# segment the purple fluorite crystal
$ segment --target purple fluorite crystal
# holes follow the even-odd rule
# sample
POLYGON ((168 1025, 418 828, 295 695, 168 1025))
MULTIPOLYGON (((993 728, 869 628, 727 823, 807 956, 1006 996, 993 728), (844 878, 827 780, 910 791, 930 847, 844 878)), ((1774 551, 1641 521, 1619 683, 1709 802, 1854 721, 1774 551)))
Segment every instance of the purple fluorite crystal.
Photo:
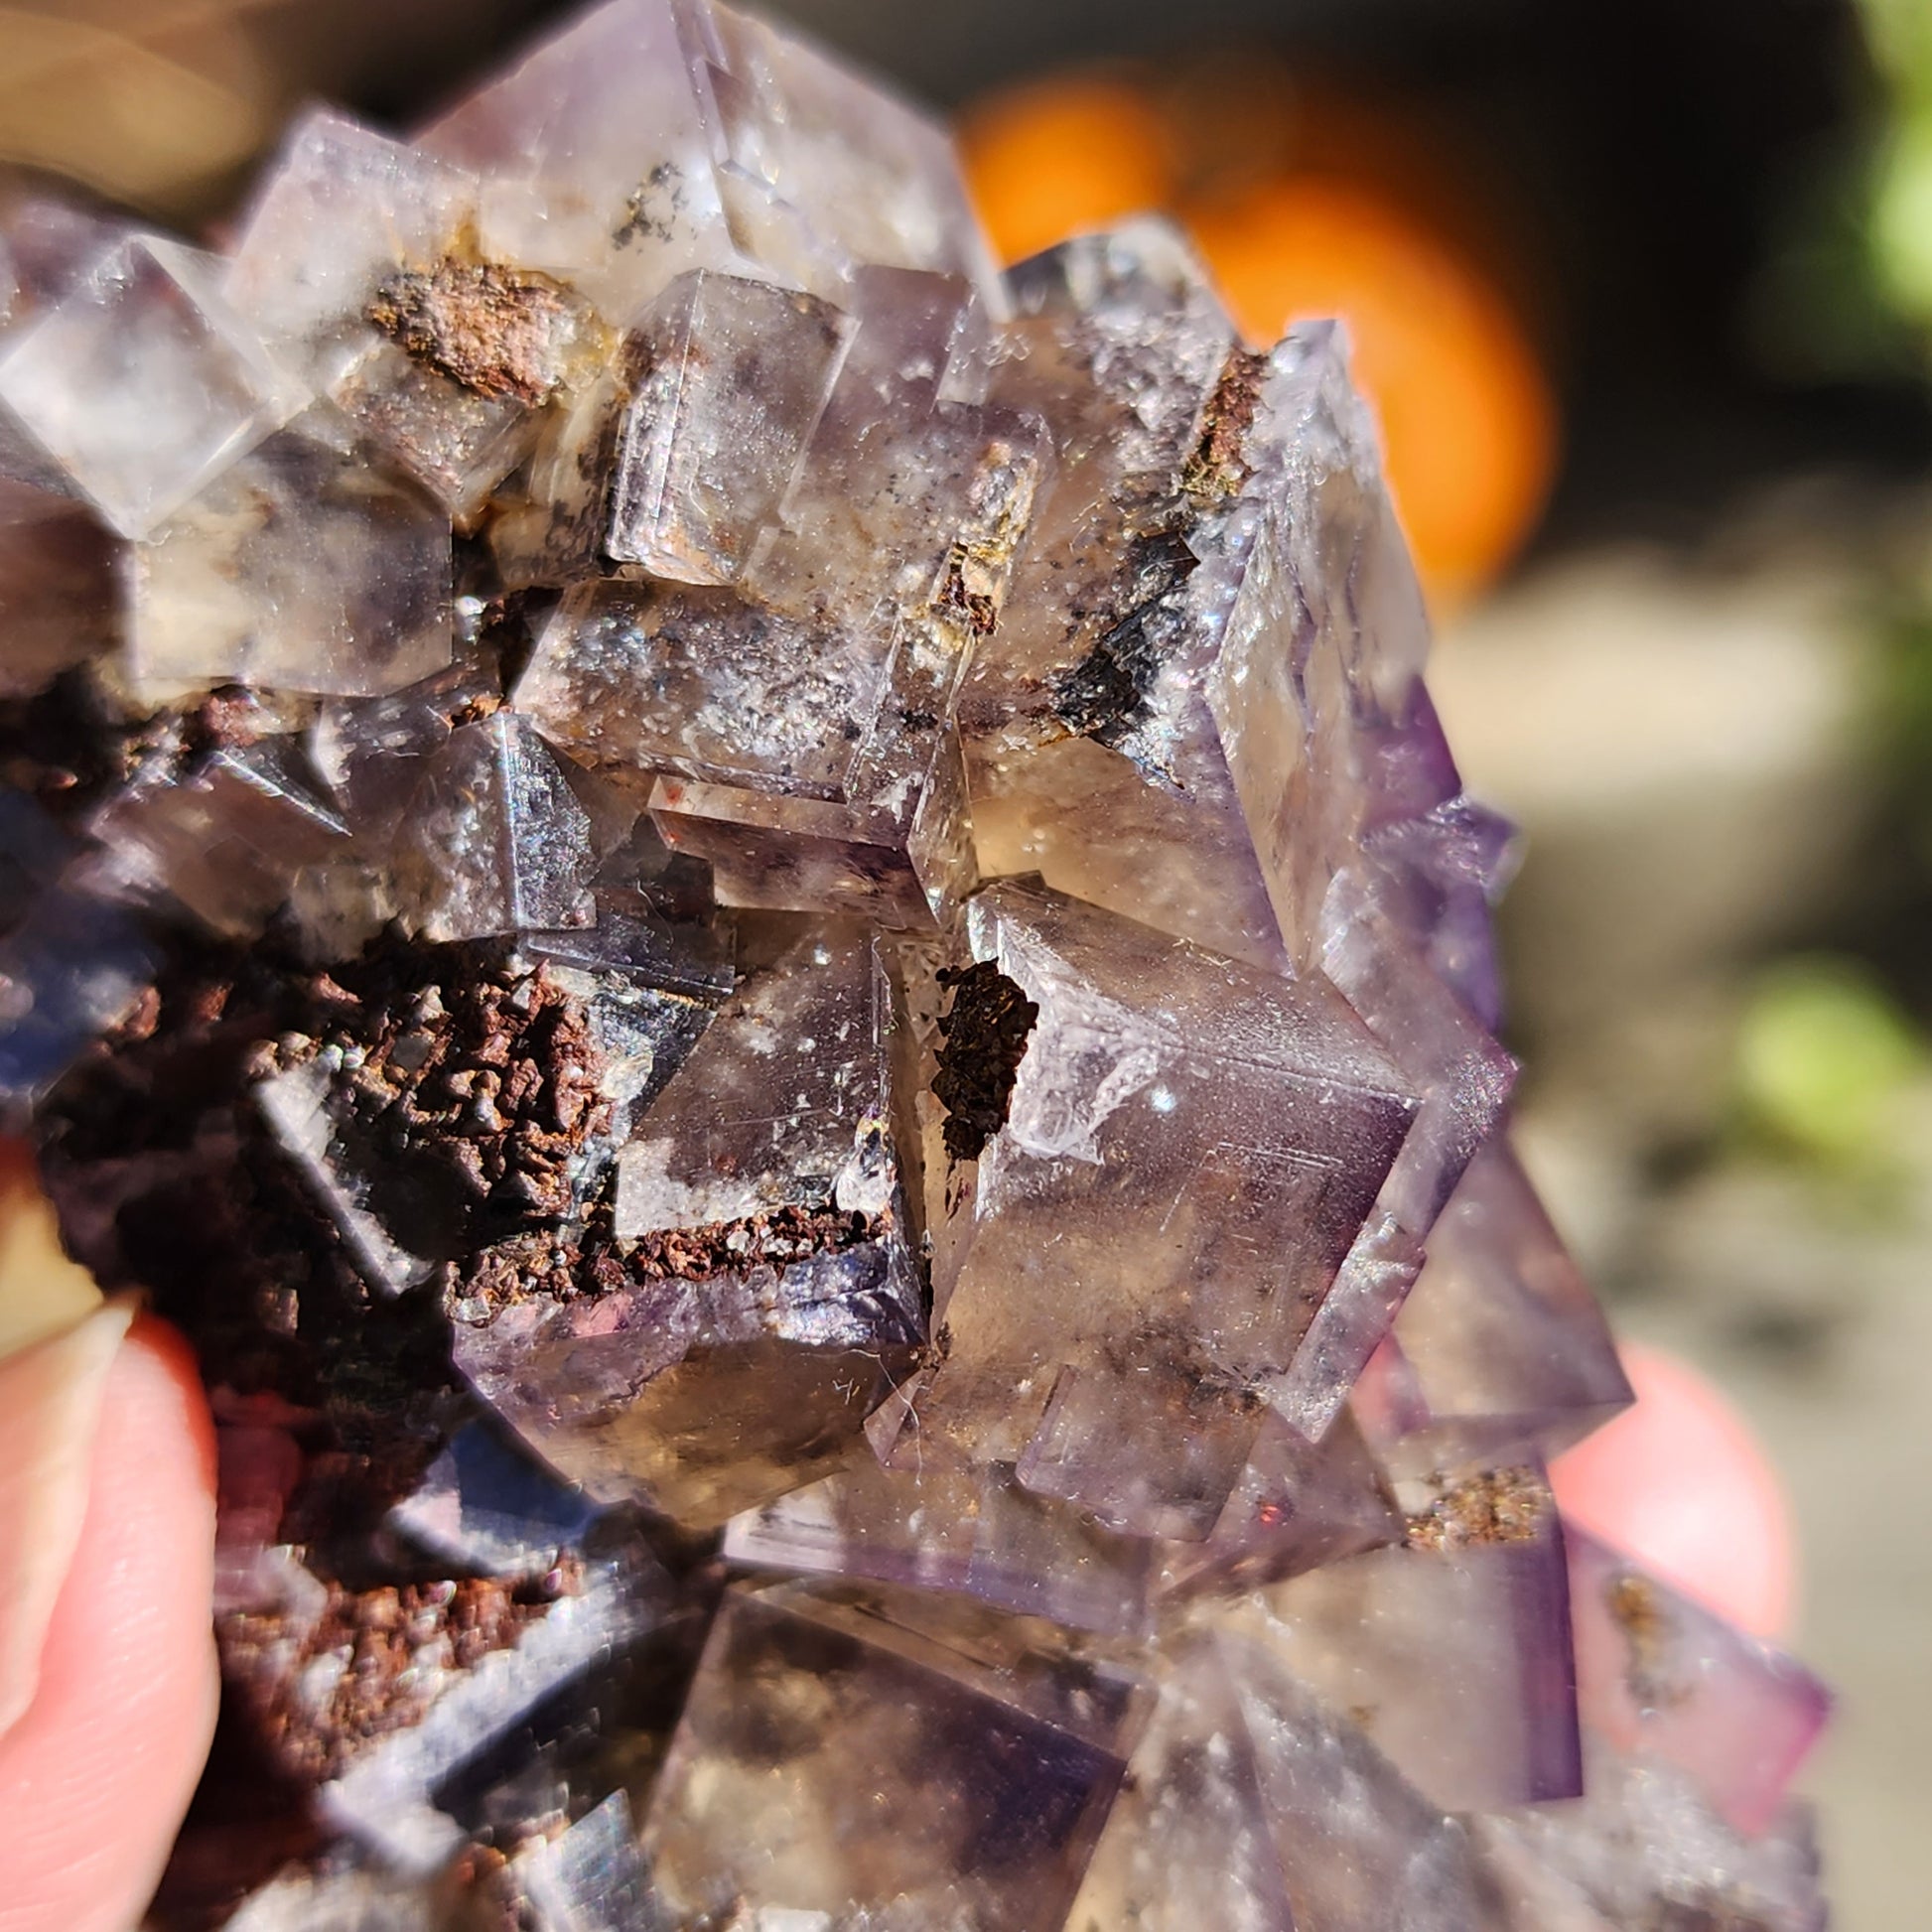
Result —
POLYGON ((1823 1912, 1793 1775, 1825 1714, 1818 1685, 1558 1519, 1542 1464, 1629 1400, 1601 1315, 1510 1149, 1490 906, 1514 859, 1511 828, 1466 795, 1422 682, 1425 617, 1335 328, 1248 347, 1177 233, 1142 220, 994 273, 942 134, 920 114, 714 0, 613 0, 408 141, 319 109, 298 124, 222 259, 20 196, 0 208, 18 286, 0 338, 0 1106, 32 1125, 70 1245, 107 1282, 142 1282, 197 1338, 220 1428, 223 1734, 157 1912, 180 1927, 526 1925, 547 1932, 1047 1932, 1819 1926, 1823 1912))

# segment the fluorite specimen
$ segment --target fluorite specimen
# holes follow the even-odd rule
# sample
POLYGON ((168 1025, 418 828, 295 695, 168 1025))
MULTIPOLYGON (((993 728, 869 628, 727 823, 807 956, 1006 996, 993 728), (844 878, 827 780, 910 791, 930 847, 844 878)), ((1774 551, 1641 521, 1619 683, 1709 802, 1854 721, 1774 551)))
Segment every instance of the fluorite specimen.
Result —
POLYGON ((1824 1718, 1814 1681, 1558 1520, 1543 1463, 1629 1400, 1601 1317, 1510 1149, 1490 905, 1510 867, 1511 828, 1466 796, 1421 680, 1427 625, 1336 328, 1246 345, 1178 234, 1142 220, 994 273, 940 130, 822 57, 705 0, 614 0, 406 142, 320 110, 297 126, 221 258, 23 193, 4 208, 12 280, 0 352, 0 1098, 33 1135, 70 1246, 107 1283, 142 1282, 197 1340, 221 1433, 222 1735, 156 1909, 170 1927, 526 1926, 541 1932, 1099 1932, 1811 1929, 1825 1921, 1792 1775, 1824 1718))

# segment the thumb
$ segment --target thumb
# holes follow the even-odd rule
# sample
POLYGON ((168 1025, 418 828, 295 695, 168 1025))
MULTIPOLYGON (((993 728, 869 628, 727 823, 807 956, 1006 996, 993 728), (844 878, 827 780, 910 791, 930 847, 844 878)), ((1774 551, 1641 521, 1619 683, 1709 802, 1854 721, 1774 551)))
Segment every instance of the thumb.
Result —
MULTIPOLYGON (((0 1359, 0 1932, 121 1932, 140 1918, 188 1803, 211 1734, 217 1695, 210 1617, 213 1517, 212 1435, 191 1352, 177 1333, 120 1301, 54 1324, 45 1280, 0 1266, 0 1314, 14 1318, 9 1341, 41 1336, 0 1359)), ((19 1261, 18 1220, 0 1219, 0 1257, 19 1261)))
POLYGON ((132 1300, 119 1300, 101 1306, 66 1331, 41 1340, 0 1362, 0 1738, 22 1717, 33 1701, 50 1621, 78 1544, 92 1480, 94 1443, 112 1365, 136 1311, 132 1300))

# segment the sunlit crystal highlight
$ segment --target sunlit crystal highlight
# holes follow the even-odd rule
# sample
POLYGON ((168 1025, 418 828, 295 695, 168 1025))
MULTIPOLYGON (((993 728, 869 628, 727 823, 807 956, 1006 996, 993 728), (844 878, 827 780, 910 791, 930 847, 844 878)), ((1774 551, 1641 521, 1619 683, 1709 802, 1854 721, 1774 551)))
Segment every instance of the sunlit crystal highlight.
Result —
POLYGON ((34 1133, 69 1247, 109 1286, 141 1286, 194 1338, 218 1422, 220 1740, 153 1914, 162 1932, 519 1925, 536 1932, 1603 1932, 1621 1926, 1819 1932, 1825 1914, 1796 1774, 1827 1711, 1812 1678, 1560 1520, 1543 1465, 1630 1399, 1604 1320, 1512 1149, 1492 906, 1516 860, 1513 829, 1466 791, 1423 682, 1427 623, 1337 326, 1251 345, 1175 230, 1136 219, 995 273, 942 128, 817 52, 708 0, 615 0, 580 17, 414 135, 311 110, 267 168, 220 258, 22 190, 0 209, 0 1116, 34 1133))

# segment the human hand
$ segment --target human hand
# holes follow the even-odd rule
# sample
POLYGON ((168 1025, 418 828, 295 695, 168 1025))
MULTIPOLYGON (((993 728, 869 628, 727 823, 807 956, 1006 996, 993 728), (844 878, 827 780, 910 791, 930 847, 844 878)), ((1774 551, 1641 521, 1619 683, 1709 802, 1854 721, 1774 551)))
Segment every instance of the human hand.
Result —
MULTIPOLYGON (((190 1349, 167 1324, 111 1305, 0 1361, 0 1932, 122 1932, 137 1922, 152 1893, 208 1748, 219 1694, 210 1624, 214 1499, 213 1434, 190 1349)), ((0 1266, 0 1304, 26 1299, 34 1285, 0 1266)), ((0 1187, 0 1212, 18 1229, 19 1189, 0 1187)))

